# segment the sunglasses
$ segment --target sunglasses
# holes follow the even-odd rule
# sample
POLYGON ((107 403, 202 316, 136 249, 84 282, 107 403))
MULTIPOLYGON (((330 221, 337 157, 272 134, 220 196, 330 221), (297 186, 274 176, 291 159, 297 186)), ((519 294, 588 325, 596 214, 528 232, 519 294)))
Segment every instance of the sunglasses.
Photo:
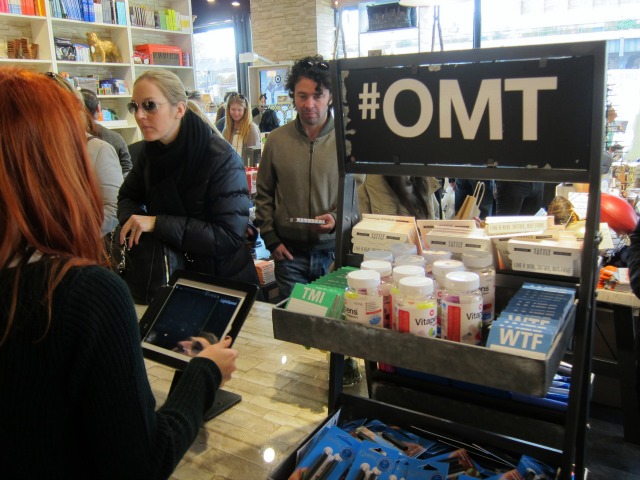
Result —
POLYGON ((158 107, 165 104, 169 102, 160 103, 152 100, 145 100, 138 105, 136 102, 132 101, 127 104, 127 108, 130 113, 134 115, 138 112, 138 108, 143 108, 144 112, 152 114, 157 112, 158 107))
POLYGON ((231 93, 228 98, 237 98, 241 100, 246 101, 247 99, 243 94, 235 93, 231 93))
POLYGON ((327 62, 323 61, 306 61, 301 63, 302 68, 305 69, 311 69, 315 67, 316 68, 320 70, 325 71, 329 69, 329 65, 327 62))

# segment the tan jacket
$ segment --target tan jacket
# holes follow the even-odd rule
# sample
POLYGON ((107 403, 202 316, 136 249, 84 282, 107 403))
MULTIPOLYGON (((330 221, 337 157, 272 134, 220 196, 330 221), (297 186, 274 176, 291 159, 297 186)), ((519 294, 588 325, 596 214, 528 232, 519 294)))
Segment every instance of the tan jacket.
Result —
MULTIPOLYGON (((407 209, 403 206, 382 175, 367 175, 365 181, 358 189, 358 195, 360 214, 369 213, 406 216, 410 215, 407 209)), ((436 179, 432 177, 428 177, 428 197, 426 201, 428 211, 427 214, 428 219, 436 219, 440 218, 440 212, 439 205, 436 198, 435 193, 440 187, 440 182, 436 179)))

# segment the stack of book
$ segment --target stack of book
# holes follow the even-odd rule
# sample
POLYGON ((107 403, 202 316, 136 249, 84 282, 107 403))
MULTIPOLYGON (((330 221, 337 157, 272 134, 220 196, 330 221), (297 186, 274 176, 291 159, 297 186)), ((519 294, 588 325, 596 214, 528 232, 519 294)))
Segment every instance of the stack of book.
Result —
POLYGON ((382 215, 364 214, 362 221, 355 225, 352 231, 352 235, 353 253, 358 253, 363 254, 371 250, 390 250, 391 244, 403 243, 416 244, 419 254, 422 249, 414 217, 409 217, 382 215))
POLYGON ((558 334, 575 300, 575 292, 574 288, 545 285, 526 282, 502 311, 491 327, 486 346, 491 349, 533 358, 546 358, 551 351, 558 334))
POLYGON ((341 319, 344 306, 344 292, 347 286, 347 282, 346 277, 348 273, 358 269, 354 267, 341 267, 341 268, 322 277, 309 284, 304 284, 296 283, 285 308, 294 312, 337 319, 341 319))
POLYGON ((260 283, 263 287, 271 283, 275 282, 274 265, 273 260, 260 260, 254 259, 254 263, 257 271, 260 283))
POLYGON ((0 0, 0 13, 7 13, 37 16, 45 16, 45 11, 44 0, 0 0))

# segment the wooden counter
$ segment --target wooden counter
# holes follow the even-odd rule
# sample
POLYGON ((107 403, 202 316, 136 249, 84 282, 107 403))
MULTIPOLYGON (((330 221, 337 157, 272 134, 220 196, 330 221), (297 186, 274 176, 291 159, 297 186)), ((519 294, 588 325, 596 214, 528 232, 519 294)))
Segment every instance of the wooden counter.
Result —
MULTIPOLYGON (((323 352, 274 339, 271 317, 272 304, 256 302, 234 345, 239 350, 238 369, 223 389, 243 395, 241 402, 207 423, 171 477, 175 480, 223 480, 245 480, 264 479, 327 417, 328 379, 328 357, 323 352)), ((174 373, 173 369, 147 360, 147 370, 153 391, 159 406, 165 401, 174 373)), ((144 307, 138 307, 139 316, 144 307)))

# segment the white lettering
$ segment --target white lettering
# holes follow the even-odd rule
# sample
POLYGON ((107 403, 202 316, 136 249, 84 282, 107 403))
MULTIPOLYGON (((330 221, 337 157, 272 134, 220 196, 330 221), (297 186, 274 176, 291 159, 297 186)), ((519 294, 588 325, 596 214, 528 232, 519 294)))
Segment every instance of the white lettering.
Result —
POLYGON ((557 90, 557 77, 537 77, 529 78, 505 79, 504 91, 522 91, 522 103, 523 125, 522 140, 536 141, 538 138, 538 92, 541 90, 557 90))
POLYGON ((433 100, 431 94, 426 86, 417 80, 413 79, 403 79, 395 82, 388 88, 385 94, 383 104, 383 114, 386 124, 392 132, 401 137, 408 138, 414 138, 425 132, 429 126, 433 117, 433 100), (404 90, 408 90, 417 94, 420 105, 420 116, 414 125, 410 126, 403 126, 397 119, 395 112, 395 103, 397 95, 404 90))
POLYGON ((502 127, 502 120, 501 83, 500 79, 487 79, 482 81, 471 116, 469 116, 463 99, 458 80, 440 80, 440 103, 439 107, 440 123, 440 138, 452 138, 452 110, 455 111, 464 139, 472 141, 475 137, 480 123, 487 106, 489 113, 489 134, 491 140, 502 140, 503 136, 502 127))

